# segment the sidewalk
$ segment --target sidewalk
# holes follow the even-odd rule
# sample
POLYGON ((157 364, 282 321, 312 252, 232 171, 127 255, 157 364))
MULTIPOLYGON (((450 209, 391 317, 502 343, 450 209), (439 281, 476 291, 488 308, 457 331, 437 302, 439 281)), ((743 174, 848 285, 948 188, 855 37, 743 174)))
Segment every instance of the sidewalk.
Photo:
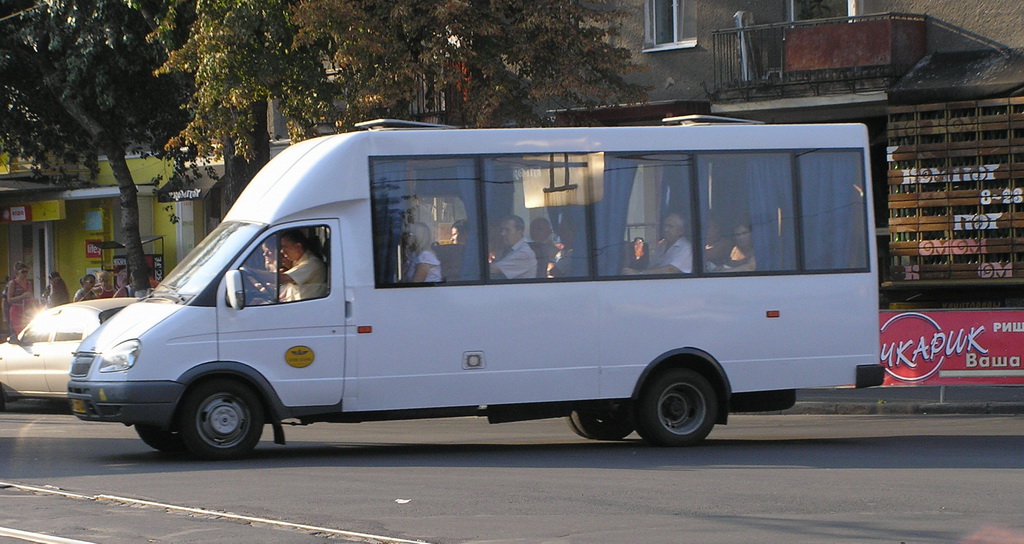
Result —
POLYGON ((842 388, 830 388, 797 390, 797 405, 781 413, 792 414, 1024 414, 1024 386, 888 386, 862 389, 842 388))

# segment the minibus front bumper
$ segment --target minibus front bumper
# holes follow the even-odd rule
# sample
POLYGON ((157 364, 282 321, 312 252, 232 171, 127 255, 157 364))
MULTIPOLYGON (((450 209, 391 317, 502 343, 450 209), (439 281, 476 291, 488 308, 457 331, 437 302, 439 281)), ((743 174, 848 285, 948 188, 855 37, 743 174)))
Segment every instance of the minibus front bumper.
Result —
POLYGON ((73 380, 68 383, 68 397, 72 413, 80 419, 88 421, 119 422, 127 425, 138 424, 152 425, 165 428, 171 424, 177 403, 184 389, 184 385, 174 381, 113 382, 79 381, 73 380))

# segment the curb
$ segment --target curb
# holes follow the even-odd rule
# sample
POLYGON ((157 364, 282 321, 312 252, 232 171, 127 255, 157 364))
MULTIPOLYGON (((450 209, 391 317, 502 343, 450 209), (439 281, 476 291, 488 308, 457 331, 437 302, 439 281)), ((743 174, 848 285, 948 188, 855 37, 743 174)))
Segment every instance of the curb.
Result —
POLYGON ((929 415, 1017 415, 1024 414, 1024 403, 1012 402, 966 403, 915 403, 901 402, 887 403, 883 401, 875 403, 838 403, 816 402, 799 402, 793 407, 775 414, 797 415, 929 415))

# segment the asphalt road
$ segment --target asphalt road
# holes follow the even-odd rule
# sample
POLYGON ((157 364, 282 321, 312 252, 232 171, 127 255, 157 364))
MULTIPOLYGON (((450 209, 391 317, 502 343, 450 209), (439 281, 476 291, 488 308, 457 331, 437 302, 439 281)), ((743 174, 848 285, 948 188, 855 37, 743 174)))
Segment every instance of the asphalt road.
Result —
POLYGON ((490 425, 476 418, 287 428, 288 446, 276 446, 265 437, 252 459, 217 463, 170 457, 151 451, 123 425, 82 423, 64 413, 0 413, 0 481, 17 486, 0 489, 0 527, 107 544, 147 542, 253 542, 390 541, 386 538, 437 543, 642 543, 830 542, 955 543, 981 531, 1007 530, 1024 536, 1020 497, 1024 484, 1024 416, 743 415, 716 429, 702 446, 684 449, 651 448, 634 439, 613 444, 577 439, 560 420, 490 425))

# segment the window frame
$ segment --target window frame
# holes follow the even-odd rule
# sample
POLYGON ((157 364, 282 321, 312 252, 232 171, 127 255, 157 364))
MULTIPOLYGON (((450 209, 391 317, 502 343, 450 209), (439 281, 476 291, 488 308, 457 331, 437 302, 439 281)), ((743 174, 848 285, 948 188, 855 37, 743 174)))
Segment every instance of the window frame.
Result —
MULTIPOLYGON (((476 231, 478 254, 472 257, 480 261, 481 273, 479 278, 426 284, 384 283, 375 278, 374 285, 378 289, 511 284, 592 281, 615 281, 649 279, 671 279, 780 276, 865 273, 871 270, 872 262, 870 257, 872 234, 867 223, 870 201, 860 208, 865 227, 863 234, 864 250, 863 267, 824 269, 806 267, 802 191, 803 180, 798 161, 800 155, 819 151, 852 153, 862 165, 866 151, 858 147, 823 148, 675 150, 636 151, 632 150, 603 150, 605 156, 632 155, 686 154, 690 157, 689 217, 693 267, 690 273, 639 275, 616 274, 602 275, 599 271, 597 222, 594 202, 583 206, 586 246, 576 250, 584 249, 588 260, 588 272, 584 275, 510 280, 490 277, 486 272, 486 235, 482 227, 476 231), (768 154, 773 153, 785 155, 792 165, 791 171, 793 236, 796 249, 794 269, 773 270, 736 271, 725 273, 705 270, 703 246, 704 234, 703 213, 696 171, 699 157, 726 154, 768 154)), ((503 153, 432 155, 383 155, 367 157, 371 174, 369 181, 373 184, 373 162, 377 160, 392 161, 397 160, 468 159, 476 162, 474 196, 477 200, 478 224, 483 225, 495 219, 489 217, 486 210, 483 165, 484 160, 515 154, 503 153)), ((597 151, 557 150, 553 153, 585 154, 597 151)), ((376 238, 369 240, 374 249, 374 270, 378 265, 376 258, 376 238)), ((862 182, 867 183, 868 172, 863 167, 859 173, 862 182)), ((371 195, 371 207, 376 206, 371 195)))
POLYGON ((256 241, 242 253, 241 259, 233 268, 241 273, 243 277, 243 295, 247 308, 260 308, 269 307, 320 300, 330 297, 333 290, 332 277, 332 239, 335 235, 329 222, 312 221, 308 223, 280 225, 276 228, 263 231, 256 237, 256 241), (322 260, 325 270, 324 293, 319 296, 295 300, 281 301, 280 298, 283 288, 279 280, 282 273, 279 269, 275 274, 274 299, 260 304, 251 303, 249 288, 256 288, 247 281, 247 277, 256 277, 251 273, 244 270, 250 259, 262 251, 263 244, 269 240, 274 240, 274 266, 280 269, 280 238, 283 233, 293 229, 297 229, 305 231, 322 229, 327 233, 319 252, 323 253, 318 257, 322 260))
POLYGON ((693 0, 644 0, 644 21, 643 52, 648 53, 668 50, 693 48, 697 47, 696 22, 693 13, 693 0), (658 42, 658 26, 659 16, 664 8, 671 9, 672 33, 672 41, 658 42))

